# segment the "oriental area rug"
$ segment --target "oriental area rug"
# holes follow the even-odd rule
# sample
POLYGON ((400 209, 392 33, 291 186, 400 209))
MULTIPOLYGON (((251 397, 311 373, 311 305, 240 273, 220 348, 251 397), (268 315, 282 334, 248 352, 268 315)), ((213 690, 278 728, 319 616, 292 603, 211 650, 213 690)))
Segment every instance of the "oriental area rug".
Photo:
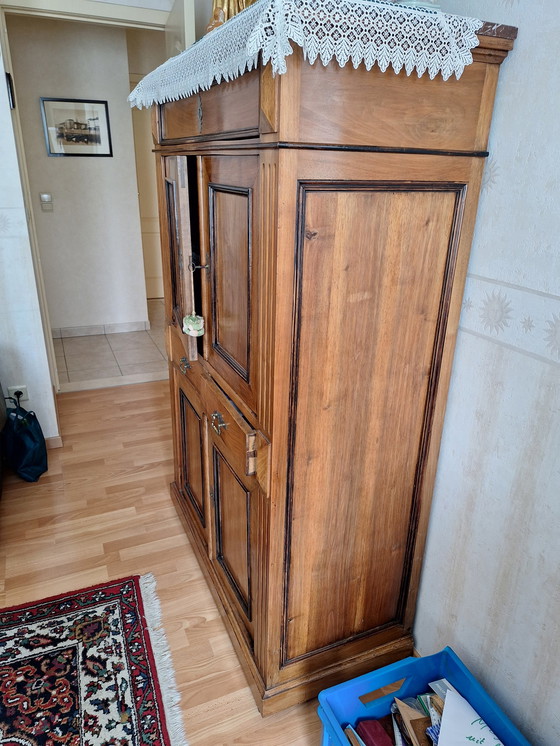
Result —
POLYGON ((160 609, 153 575, 132 577, 18 606, 0 610, 0 746, 186 746, 169 650, 161 625, 160 609))

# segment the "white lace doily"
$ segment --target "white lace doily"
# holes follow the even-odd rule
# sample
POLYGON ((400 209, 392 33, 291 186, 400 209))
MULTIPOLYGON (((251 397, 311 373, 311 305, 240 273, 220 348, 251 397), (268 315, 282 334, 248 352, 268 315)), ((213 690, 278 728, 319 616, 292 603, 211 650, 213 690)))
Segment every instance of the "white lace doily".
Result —
POLYGON ((290 41, 301 47, 306 58, 312 64, 319 58, 325 66, 334 58, 341 67, 350 61, 356 69, 362 62, 369 71, 376 63, 383 72, 391 65, 397 73, 404 68, 408 76, 415 69, 419 77, 427 72, 432 79, 439 73, 447 80, 453 73, 458 79, 466 66, 472 62, 471 49, 478 45, 476 32, 482 25, 481 21, 426 8, 417 8, 384 0, 256 0, 258 1, 146 76, 129 95, 131 106, 141 107, 179 99, 209 88, 215 82, 233 79, 254 68, 261 54, 263 64, 270 62, 274 74, 286 72, 286 59, 293 51, 290 41))

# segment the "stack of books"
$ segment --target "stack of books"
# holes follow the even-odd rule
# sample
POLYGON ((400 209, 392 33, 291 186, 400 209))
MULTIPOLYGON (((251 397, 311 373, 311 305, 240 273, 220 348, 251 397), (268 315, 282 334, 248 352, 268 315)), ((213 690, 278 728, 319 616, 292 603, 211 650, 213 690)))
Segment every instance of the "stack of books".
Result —
POLYGON ((469 704, 445 678, 429 683, 430 691, 415 697, 400 699, 395 697, 390 714, 378 719, 362 719, 353 725, 349 724, 344 728, 344 732, 351 746, 454 746, 467 743, 480 744, 487 746, 503 746, 502 742, 497 738, 469 704))

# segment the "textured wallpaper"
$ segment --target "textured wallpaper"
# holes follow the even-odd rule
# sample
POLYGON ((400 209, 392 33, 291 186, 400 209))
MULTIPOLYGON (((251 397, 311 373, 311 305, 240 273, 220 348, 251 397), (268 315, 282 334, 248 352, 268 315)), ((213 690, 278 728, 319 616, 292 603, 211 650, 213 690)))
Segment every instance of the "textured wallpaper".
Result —
POLYGON ((555 0, 539 0, 529 3, 518 0, 442 0, 441 7, 451 12, 470 15, 519 27, 519 34, 514 51, 503 65, 489 147, 491 155, 486 164, 479 214, 461 323, 464 330, 518 350, 553 364, 560 363, 560 252, 558 248, 560 232, 560 210, 558 204, 560 193, 560 124, 558 94, 560 78, 556 55, 560 22, 560 8, 555 0))
POLYGON ((515 47, 502 67, 466 288, 441 448, 415 630, 416 647, 425 655, 450 643, 534 746, 560 744, 560 712, 554 695, 560 680, 560 571, 560 142, 558 41, 560 37, 560 9, 557 0, 441 0, 442 9, 520 28, 515 47))

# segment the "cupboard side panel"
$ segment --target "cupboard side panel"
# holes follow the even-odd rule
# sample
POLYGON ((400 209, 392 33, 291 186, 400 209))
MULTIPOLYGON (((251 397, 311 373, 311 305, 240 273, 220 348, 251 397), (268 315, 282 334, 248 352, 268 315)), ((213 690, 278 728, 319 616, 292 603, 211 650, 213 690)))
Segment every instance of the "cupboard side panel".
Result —
POLYGON ((400 622, 410 548, 413 539, 415 485, 426 422, 426 402, 437 371, 433 358, 437 328, 446 320, 441 317, 442 295, 453 274, 448 254, 456 249, 453 241, 460 185, 383 185, 303 184, 300 190, 300 237, 297 264, 299 287, 292 395, 288 499, 287 580, 283 655, 285 663, 400 622))

